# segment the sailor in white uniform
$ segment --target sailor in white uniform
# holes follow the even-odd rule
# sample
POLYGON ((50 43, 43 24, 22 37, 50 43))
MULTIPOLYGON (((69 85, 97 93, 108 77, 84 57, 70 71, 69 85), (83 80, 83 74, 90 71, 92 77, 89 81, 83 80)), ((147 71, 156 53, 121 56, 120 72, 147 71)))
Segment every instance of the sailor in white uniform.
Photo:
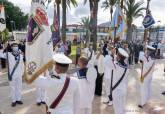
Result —
MULTIPOLYGON (((45 104, 45 89, 41 87, 37 86, 36 89, 36 100, 37 104, 36 102, 37 106, 43 105, 41 104, 45 104)), ((44 73, 44 74, 39 77, 45 78, 43 77, 47 74, 44 73)), ((36 80, 37 80, 37 79, 36 78, 36 80)))
POLYGON ((95 54, 94 66, 97 72, 96 85, 95 91, 95 95, 100 96, 102 95, 102 87, 104 72, 104 65, 105 67, 104 63, 104 59, 103 52, 101 48, 99 48, 96 55, 95 54))
POLYGON ((140 75, 139 79, 141 80, 140 85, 140 104, 138 105, 140 109, 141 108, 148 102, 151 96, 151 88, 152 76, 153 74, 155 61, 153 60, 151 56, 155 49, 155 48, 152 47, 148 45, 146 46, 147 50, 146 48, 145 52, 141 52, 139 58, 139 59, 141 63, 141 69, 139 69, 140 73, 139 71, 139 77, 140 75))
POLYGON ((112 90, 113 106, 115 114, 126 114, 125 110, 126 102, 127 89, 128 81, 128 72, 129 74, 128 66, 125 62, 124 63, 125 59, 129 57, 128 53, 123 49, 122 48, 118 48, 117 59, 116 57, 117 61, 115 63, 116 68, 115 69, 113 72, 113 74, 111 78, 113 79, 112 83, 113 87, 112 85, 112 90))
POLYGON ((76 78, 70 77, 66 74, 67 71, 69 67, 69 64, 72 63, 71 59, 70 59, 66 56, 63 54, 55 54, 53 57, 54 63, 55 61, 54 75, 44 77, 40 77, 37 79, 35 84, 40 87, 45 88, 46 94, 47 113, 48 114, 78 114, 77 111, 79 105, 78 100, 79 102, 79 94, 78 81, 76 78))
POLYGON ((89 62, 88 61, 88 66, 94 66, 95 57, 95 53, 92 47, 92 44, 90 44, 89 47, 84 48, 83 52, 82 53, 87 57, 89 62))
POLYGON ((79 80, 80 100, 79 102, 80 104, 78 108, 79 110, 77 114, 92 114, 92 104, 94 97, 95 87, 95 83, 97 75, 97 73, 94 67, 87 67, 88 61, 89 60, 85 57, 81 56, 78 61, 78 66, 79 64, 80 70, 76 73, 73 75, 76 76, 79 80))
POLYGON ((111 80, 112 70, 116 69, 115 68, 115 63, 114 65, 115 61, 115 54, 116 50, 113 46, 109 46, 108 51, 108 55, 105 56, 104 61, 104 66, 105 64, 104 69, 105 69, 104 73, 104 77, 105 91, 105 96, 103 100, 103 103, 108 103, 108 105, 112 105, 112 96, 108 96, 110 95, 111 80))
POLYGON ((18 47, 18 46, 17 42, 12 42, 11 46, 12 50, 11 51, 7 51, 7 53, 0 53, 0 58, 6 58, 8 62, 8 75, 9 83, 11 91, 11 97, 12 101, 11 106, 14 107, 15 107, 17 103, 18 104, 22 105, 24 103, 21 101, 21 97, 22 83, 22 78, 24 71, 24 67, 23 56, 20 51, 18 47))

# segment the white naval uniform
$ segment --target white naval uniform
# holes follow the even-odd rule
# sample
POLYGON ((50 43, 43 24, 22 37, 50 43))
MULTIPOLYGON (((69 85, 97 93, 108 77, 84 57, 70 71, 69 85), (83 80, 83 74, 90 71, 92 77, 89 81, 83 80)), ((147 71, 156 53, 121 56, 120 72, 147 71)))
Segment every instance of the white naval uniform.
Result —
MULTIPOLYGON (((43 88, 38 85, 37 87, 36 85, 36 102, 38 103, 45 102, 45 89, 43 88)), ((41 75, 40 77, 44 78, 42 77, 45 77, 41 75)), ((36 78, 36 80, 37 80, 37 79, 36 78)))
MULTIPOLYGON (((24 71, 23 55, 21 53, 20 56, 20 61, 14 73, 13 72, 12 81, 9 82, 11 90, 11 96, 12 102, 21 101, 21 97, 22 83, 22 78, 24 71)), ((9 73, 11 74, 12 71, 16 63, 16 61, 14 55, 10 52, 8 52, 8 56, 9 68, 9 73)), ((0 58, 6 58, 6 53, 0 53, 0 58)))
MULTIPOLYGON (((97 75, 96 69, 93 67, 89 67, 87 71, 86 78, 82 79, 79 79, 79 88, 80 92, 79 96, 80 94, 80 99, 79 104, 80 102, 79 109, 79 110, 77 114, 92 114, 92 104, 94 97, 95 87, 95 83, 97 75)), ((74 76, 78 77, 76 72, 74 75, 74 76)))
MULTIPOLYGON (((64 96, 60 102, 55 109, 48 109, 51 114, 77 114, 77 109, 79 102, 78 104, 79 98, 79 93, 78 82, 76 78, 71 77, 70 80, 70 82, 67 90, 64 96)), ((60 78, 61 79, 54 78, 48 77, 50 76, 44 77, 40 77, 37 79, 35 84, 40 87, 45 88, 46 94, 46 103, 48 106, 49 107, 57 97, 60 93, 64 85, 66 78, 66 74, 59 74, 60 78)))
POLYGON ((104 69, 105 69, 104 73, 104 77, 105 91, 105 98, 104 102, 109 102, 110 89, 111 81, 111 73, 114 68, 115 68, 115 63, 114 65, 113 59, 110 55, 106 55, 104 59, 104 66, 105 64, 104 69))
MULTIPOLYGON (((113 106, 115 114, 126 114, 125 110, 126 100, 127 91, 128 83, 128 76, 129 70, 127 69, 126 73, 123 79, 119 85, 114 89, 112 93, 113 101, 113 106)), ((120 63, 115 63, 116 68, 113 72, 113 86, 117 83, 123 74, 125 70, 126 67, 119 64, 120 63)))
POLYGON ((90 52, 89 48, 84 48, 83 52, 88 59, 90 58, 89 63, 88 61, 88 66, 91 65, 89 66, 94 66, 95 57, 95 53, 96 52, 92 51, 92 56, 91 54, 91 50, 90 52), (91 55, 91 59, 90 57, 91 55))
POLYGON ((98 73, 103 74, 105 69, 104 66, 104 56, 101 54, 98 59, 96 59, 97 55, 95 55, 94 60, 94 66, 97 66, 98 68, 98 73))
MULTIPOLYGON (((152 77, 154 69, 153 67, 152 69, 146 77, 145 76, 144 81, 142 84, 140 81, 140 95, 141 99, 140 100, 140 104, 141 106, 145 105, 150 98, 151 96, 151 89, 152 77)), ((150 69, 154 62, 154 60, 152 60, 150 56, 148 59, 148 61, 144 54, 144 52, 141 52, 139 58, 139 60, 143 61, 143 74, 144 74, 150 69)), ((141 76, 141 69, 139 75, 140 76, 141 76)), ((138 78, 140 79, 140 77, 138 78)))

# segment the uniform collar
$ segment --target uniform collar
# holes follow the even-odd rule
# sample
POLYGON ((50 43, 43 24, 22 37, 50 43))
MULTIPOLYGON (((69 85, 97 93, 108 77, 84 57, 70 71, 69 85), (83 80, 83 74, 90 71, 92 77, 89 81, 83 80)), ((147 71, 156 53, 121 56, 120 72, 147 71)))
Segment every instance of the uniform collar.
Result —
POLYGON ((57 75, 61 78, 59 79, 65 80, 66 76, 67 76, 66 73, 62 73, 57 75))
POLYGON ((66 77, 67 76, 66 73, 62 73, 60 74, 52 75, 51 77, 53 78, 60 79, 64 80, 66 77))

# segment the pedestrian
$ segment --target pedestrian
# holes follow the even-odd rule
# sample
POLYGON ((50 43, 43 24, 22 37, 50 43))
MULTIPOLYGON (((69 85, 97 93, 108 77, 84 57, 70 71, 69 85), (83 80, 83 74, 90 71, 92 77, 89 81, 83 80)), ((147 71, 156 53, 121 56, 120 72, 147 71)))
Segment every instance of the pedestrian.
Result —
MULTIPOLYGON (((1 62, 1 69, 7 68, 6 67, 6 59, 2 58, 0 58, 1 62)), ((3 53, 3 49, 4 49, 2 44, 0 44, 0 53, 3 53)))
POLYGON ((78 114, 77 111, 78 107, 79 95, 78 80, 75 78, 67 75, 66 73, 69 67, 69 63, 70 65, 72 63, 71 59, 66 56, 63 54, 55 54, 53 57, 55 67, 54 65, 54 68, 53 73, 47 74, 46 77, 39 77, 36 81, 35 85, 45 89, 47 95, 46 99, 47 109, 47 114, 78 114))
POLYGON ((7 49, 6 48, 6 52, 2 54, 2 53, 0 54, 2 58, 6 58, 8 62, 8 75, 9 83, 11 90, 11 97, 12 101, 11 106, 14 107, 18 104, 22 105, 24 103, 21 101, 21 97, 22 83, 22 78, 24 71, 24 67, 23 56, 20 51, 18 47, 18 43, 16 42, 12 42, 11 47, 12 51, 7 49))
POLYGON ((88 58, 83 56, 79 58, 78 63, 80 69, 76 74, 75 72, 74 76, 78 77, 79 81, 78 84, 79 82, 80 98, 79 104, 78 110, 79 110, 77 114, 92 114, 92 103, 94 98, 95 84, 96 79, 97 75, 97 73, 94 67, 90 66, 88 66, 88 58))
POLYGON ((81 49, 79 45, 76 50, 76 66, 78 64, 78 60, 81 55, 81 49))
MULTIPOLYGON (((164 77, 165 75, 165 62, 164 64, 164 77)), ((163 58, 165 58, 165 53, 163 53, 163 58)), ((161 93, 163 94, 161 95, 165 95, 165 91, 161 93)))
POLYGON ((151 54, 152 56, 152 54, 155 50, 156 49, 151 46, 147 45, 145 51, 140 53, 139 59, 141 63, 141 67, 140 72, 139 71, 141 81, 140 86, 140 104, 138 106, 139 108, 143 108, 144 105, 145 107, 145 105, 149 100, 151 96, 151 85, 152 79, 154 68, 155 62, 152 57, 151 54))

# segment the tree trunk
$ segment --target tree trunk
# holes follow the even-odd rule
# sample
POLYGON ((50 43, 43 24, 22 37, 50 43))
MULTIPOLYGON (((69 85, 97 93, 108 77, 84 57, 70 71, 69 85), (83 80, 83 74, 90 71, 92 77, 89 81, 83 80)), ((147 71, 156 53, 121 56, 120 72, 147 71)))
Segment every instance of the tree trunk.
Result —
POLYGON ((93 22, 92 21, 93 25, 92 23, 92 29, 93 29, 91 33, 91 39, 93 42, 93 48, 95 52, 97 48, 97 20, 98 6, 98 1, 94 1, 93 13, 92 11, 93 15, 93 20, 92 18, 93 22))
POLYGON ((125 39, 129 42, 132 41, 132 24, 128 23, 127 27, 128 25, 127 32, 127 39, 125 39))
POLYGON ((121 9, 123 9, 124 5, 124 0, 121 0, 121 9))
POLYGON ((56 1, 57 7, 57 14, 59 26, 59 35, 60 33, 60 0, 58 0, 56 1))
POLYGON ((59 26, 58 31, 59 29, 58 33, 60 37, 60 30, 61 32, 60 27, 60 1, 55 3, 57 4, 57 13, 58 23, 58 28, 59 26))
POLYGON ((113 7, 111 5, 110 12, 111 17, 111 21, 112 23, 113 13, 113 7))
POLYGON ((62 0, 62 7, 63 11, 62 18, 62 38, 63 44, 66 40, 66 0, 62 0))

